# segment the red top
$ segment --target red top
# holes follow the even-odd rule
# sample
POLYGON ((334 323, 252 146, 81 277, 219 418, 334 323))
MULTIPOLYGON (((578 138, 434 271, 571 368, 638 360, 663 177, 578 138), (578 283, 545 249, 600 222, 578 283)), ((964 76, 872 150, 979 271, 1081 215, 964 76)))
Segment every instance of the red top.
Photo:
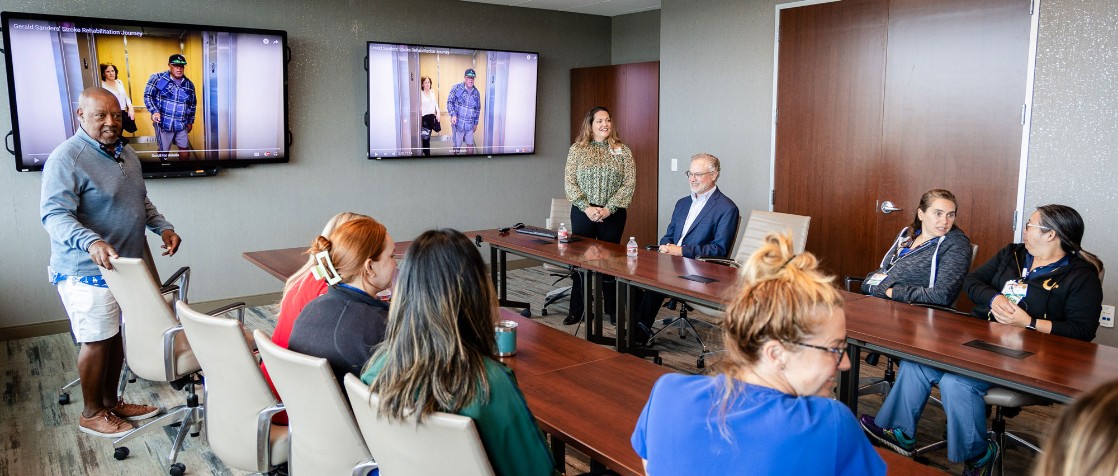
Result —
POLYGON ((316 280, 312 273, 306 273, 282 298, 276 327, 272 336, 273 342, 284 348, 288 348, 289 339, 296 319, 307 303, 327 292, 328 286, 325 280, 316 280))
MULTIPOLYGON (((277 324, 272 336, 272 342, 284 348, 288 348, 289 340, 295 320, 308 302, 326 293, 328 289, 328 285, 325 280, 316 280, 312 273, 307 273, 284 295, 281 301, 277 324)), ((278 398, 280 397, 273 384, 263 362, 259 365, 273 394, 278 398)), ((287 424, 286 412, 280 412, 273 417, 273 423, 283 425, 287 424)))

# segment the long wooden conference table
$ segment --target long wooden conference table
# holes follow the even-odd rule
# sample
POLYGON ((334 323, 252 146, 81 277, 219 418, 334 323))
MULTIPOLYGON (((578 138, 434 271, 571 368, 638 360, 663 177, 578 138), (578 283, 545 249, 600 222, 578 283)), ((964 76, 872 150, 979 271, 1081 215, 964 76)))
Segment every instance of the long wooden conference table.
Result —
MULTIPOLYGON (((630 438, 640 413, 655 381, 669 370, 633 356, 619 353, 502 309, 502 318, 518 322, 517 351, 516 356, 501 358, 502 362, 513 369, 530 408, 543 430, 552 436, 552 450, 558 467, 562 470, 566 445, 574 447, 597 463, 619 474, 636 476, 644 474, 642 461, 631 448, 630 438)), ((301 266, 306 257, 283 249, 252 252, 253 259, 246 253, 246 259, 283 281, 301 266)), ((879 447, 878 452, 887 463, 890 475, 938 475, 943 473, 879 447)))

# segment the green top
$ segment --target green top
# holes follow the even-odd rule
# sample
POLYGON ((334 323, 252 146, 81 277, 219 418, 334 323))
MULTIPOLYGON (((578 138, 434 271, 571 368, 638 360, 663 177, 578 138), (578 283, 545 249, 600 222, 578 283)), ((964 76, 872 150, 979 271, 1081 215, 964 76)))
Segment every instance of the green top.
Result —
POLYGON ((612 213, 629 206, 635 189, 636 178, 635 163, 629 148, 623 145, 616 149, 610 149, 606 142, 591 142, 587 145, 574 144, 570 147, 565 168, 565 192, 568 200, 581 211, 592 204, 604 206, 612 213))
MULTIPOLYGON (((463 408, 458 414, 473 419, 492 467, 497 475, 549 475, 556 475, 549 449, 543 434, 538 427, 518 387, 512 370, 492 359, 485 358, 485 367, 490 389, 488 402, 475 401, 463 408)), ((361 378, 368 385, 383 368, 384 360, 380 359, 371 364, 361 378)))

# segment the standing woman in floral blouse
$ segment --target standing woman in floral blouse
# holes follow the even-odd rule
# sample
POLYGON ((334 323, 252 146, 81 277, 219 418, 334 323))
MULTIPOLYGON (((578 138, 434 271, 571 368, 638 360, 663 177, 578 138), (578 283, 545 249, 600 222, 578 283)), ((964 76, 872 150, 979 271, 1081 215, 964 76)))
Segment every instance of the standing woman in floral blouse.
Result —
MULTIPOLYGON (((584 118, 578 138, 570 148, 566 163, 564 181, 566 197, 572 203, 571 218, 572 234, 620 244, 625 226, 626 210, 630 203, 634 192, 636 180, 635 163, 629 148, 621 142, 613 126, 610 112, 604 107, 598 106, 590 110, 584 118)), ((570 310, 563 322, 568 325, 579 322, 583 314, 582 284, 580 277, 576 272, 570 300, 570 310)), ((606 313, 613 315, 615 296, 610 282, 603 291, 606 298, 606 313)))

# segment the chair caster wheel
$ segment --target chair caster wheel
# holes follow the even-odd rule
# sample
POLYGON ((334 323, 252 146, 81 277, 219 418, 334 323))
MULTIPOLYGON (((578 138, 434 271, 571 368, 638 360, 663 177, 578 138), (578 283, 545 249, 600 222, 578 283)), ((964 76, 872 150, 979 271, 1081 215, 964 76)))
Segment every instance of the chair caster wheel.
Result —
POLYGON ((545 308, 541 310, 541 315, 543 316, 547 316, 548 314, 548 312, 546 308, 545 308))
POLYGON ((182 476, 185 474, 186 468, 184 464, 180 462, 181 463, 175 463, 170 466, 169 473, 172 476, 182 476))
POLYGON ((663 365, 663 361, 661 357, 659 356, 654 356, 652 360, 654 364, 659 365, 663 365))
POLYGON ((530 308, 526 308, 520 312, 521 317, 529 318, 532 316, 530 308))
POLYGON ((696 362, 696 367, 700 369, 706 368, 705 367, 705 358, 703 357, 699 357, 696 362))
POLYGON ((114 459, 119 460, 123 460, 127 458, 130 452, 129 448, 125 447, 119 447, 114 450, 114 456, 113 454, 114 459))
POLYGON ((66 405, 70 403, 70 395, 67 393, 61 393, 58 397, 58 401, 59 405, 66 405))

